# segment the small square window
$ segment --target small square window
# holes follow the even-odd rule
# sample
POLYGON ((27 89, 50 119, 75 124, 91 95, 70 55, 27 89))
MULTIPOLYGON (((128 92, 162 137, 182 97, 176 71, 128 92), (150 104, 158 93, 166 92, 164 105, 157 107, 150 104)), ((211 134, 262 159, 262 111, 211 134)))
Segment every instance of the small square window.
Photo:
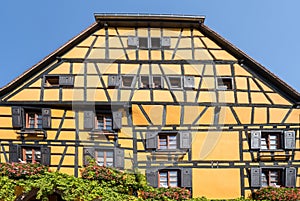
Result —
POLYGON ((217 78, 217 85, 218 89, 227 90, 233 89, 232 78, 219 78, 221 77, 217 78))
POLYGON ((139 40, 139 48, 142 49, 148 49, 148 38, 144 37, 140 37, 139 40))
POLYGON ((159 49, 161 46, 160 42, 160 38, 151 38, 151 49, 159 49))
POLYGON ((122 76, 122 87, 128 88, 132 87, 133 82, 134 78, 134 76, 122 76))
POLYGON ((42 158, 41 149, 36 147, 35 148, 29 147, 25 147, 23 148, 22 149, 22 158, 24 162, 29 163, 36 163, 36 162, 40 163, 42 162, 41 160, 42 158))
POLYGON ((45 81, 44 86, 47 87, 55 87, 59 86, 59 76, 45 76, 45 81))
POLYGON ((159 171, 159 187, 165 187, 163 188, 174 187, 178 187, 179 185, 179 174, 177 170, 163 170, 159 171))
POLYGON ((264 187, 270 186, 277 187, 283 186, 282 174, 283 170, 281 169, 267 169, 263 168, 262 170, 261 177, 261 186, 264 187))
POLYGON ((163 88, 163 81, 161 77, 159 76, 154 76, 153 79, 153 88, 158 88, 159 89, 163 88))
POLYGON ((41 111, 32 110, 31 112, 31 110, 27 110, 25 111, 26 123, 26 128, 35 129, 42 129, 43 124, 42 120, 42 115, 41 111))
POLYGON ((274 150, 281 149, 282 147, 281 142, 281 138, 282 134, 280 133, 269 132, 271 133, 266 132, 262 132, 261 137, 261 150, 274 150))
POLYGON ((140 79, 140 88, 150 88, 150 83, 149 76, 141 76, 140 79))
POLYGON ((114 155, 112 150, 96 150, 95 154, 95 158, 98 165, 103 166, 109 167, 113 167, 114 155))
POLYGON ((170 85, 171 88, 174 89, 178 89, 182 88, 182 84, 181 77, 168 77, 170 85))
POLYGON ((112 116, 108 114, 105 115, 101 114, 100 114, 95 117, 95 129, 100 130, 112 130, 113 128, 112 116))
POLYGON ((158 148, 161 150, 177 149, 177 135, 175 134, 159 134, 158 148))

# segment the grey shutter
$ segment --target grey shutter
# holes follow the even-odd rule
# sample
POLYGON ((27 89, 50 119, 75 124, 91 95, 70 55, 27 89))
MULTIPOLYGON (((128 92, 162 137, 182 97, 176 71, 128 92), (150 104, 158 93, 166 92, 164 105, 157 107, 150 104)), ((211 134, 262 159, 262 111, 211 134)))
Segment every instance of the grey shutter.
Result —
POLYGON ((146 148, 149 149, 157 149, 157 133, 155 132, 147 132, 146 135, 146 148))
POLYGON ((70 75, 60 75, 59 78, 59 85, 62 86, 74 86, 74 76, 70 75))
POLYGON ((13 128, 22 128, 23 126, 23 108, 19 107, 12 107, 12 124, 13 128))
POLYGON ((93 111, 84 111, 84 129, 93 129, 94 127, 95 120, 95 116, 93 111))
POLYGON ((183 168, 181 172, 181 187, 192 187, 192 168, 183 168))
POLYGON ((251 168, 250 175, 251 173, 251 187, 261 187, 261 168, 251 168))
POLYGON ((294 149, 295 147, 295 131, 285 131, 284 134, 284 148, 287 149, 294 149))
POLYGON ((83 165, 88 165, 89 163, 89 159, 95 159, 95 149, 92 147, 86 147, 88 148, 83 148, 83 165))
POLYGON ((251 131, 251 149, 260 149, 261 145, 261 131, 251 131))
POLYGON ((122 127, 122 112, 118 111, 114 111, 116 112, 113 112, 113 129, 121 129, 122 127))
POLYGON ((195 85, 194 76, 184 76, 184 88, 188 88, 193 89, 195 85))
POLYGON ((161 40, 161 46, 164 48, 169 48, 171 44, 171 42, 170 37, 162 37, 161 40))
POLYGON ((117 168, 124 169, 124 149, 116 148, 114 150, 114 167, 117 168))
POLYGON ((44 147, 41 147, 42 163, 43 165, 50 166, 51 158, 51 151, 50 147, 42 146, 44 147))
POLYGON ((42 108, 42 127, 45 129, 50 129, 51 127, 51 109, 47 108, 42 108))
POLYGON ((135 36, 128 36, 128 47, 132 48, 136 48, 138 45, 138 38, 135 36))
POLYGON ((153 187, 158 187, 158 172, 154 170, 149 169, 151 170, 146 170, 146 178, 149 185, 153 187))
POLYGON ((121 80, 120 76, 116 75, 108 75, 108 87, 118 87, 120 85, 121 81, 121 80))
POLYGON ((191 148, 191 133, 188 131, 182 131, 178 133, 179 135, 179 148, 182 149, 187 149, 191 148))
POLYGON ((285 187, 295 187, 296 185, 296 169, 292 167, 288 168, 286 168, 285 171, 285 187))
POLYGON ((19 162, 19 157, 21 160, 21 147, 18 145, 14 144, 10 144, 9 147, 9 161, 10 163, 15 162, 19 162))

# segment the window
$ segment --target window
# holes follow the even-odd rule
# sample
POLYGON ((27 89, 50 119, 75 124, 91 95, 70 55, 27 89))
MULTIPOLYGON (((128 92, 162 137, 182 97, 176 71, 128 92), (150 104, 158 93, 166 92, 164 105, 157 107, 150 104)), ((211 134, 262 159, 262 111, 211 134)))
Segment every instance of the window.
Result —
POLYGON ((51 128, 51 109, 49 108, 41 108, 36 109, 28 108, 16 107, 12 107, 12 122, 13 128, 18 129, 47 129, 51 128))
POLYGON ((122 112, 120 111, 115 111, 111 113, 100 113, 100 112, 95 114, 94 111, 84 111, 84 128, 90 130, 105 130, 110 131, 114 129, 121 129, 122 125, 122 112))
POLYGON ((122 87, 128 88, 132 87, 133 82, 134 78, 134 76, 122 76, 122 87))
POLYGON ((233 89, 232 78, 228 78, 221 77, 217 78, 217 88, 222 90, 226 90, 233 89))
POLYGON ((178 176, 179 176, 178 170, 161 170, 163 171, 159 171, 159 187, 166 187, 164 188, 171 187, 179 187, 179 180, 178 176))
POLYGON ((295 147, 295 131, 281 131, 275 130, 263 131, 257 130, 255 131, 251 131, 251 149, 257 149, 263 151, 268 151, 284 149, 288 150, 289 149, 294 149, 295 147))
POLYGON ((150 88, 150 80, 149 76, 141 76, 140 79, 140 88, 150 88))
POLYGON ((84 165, 88 165, 90 158, 95 159, 98 164, 99 165, 103 166, 119 168, 123 169, 124 167, 124 149, 120 148, 113 147, 110 149, 101 149, 93 147, 86 147, 82 149, 84 153, 83 157, 83 161, 84 165))
POLYGON ((280 149, 282 148, 281 137, 281 133, 267 133, 263 132, 261 136, 261 150, 273 150, 280 149))
POLYGON ((100 114, 102 115, 97 115, 95 118, 95 129, 102 130, 111 130, 113 129, 112 120, 112 116, 110 115, 106 115, 100 114))
POLYGON ((151 186, 156 187, 166 187, 164 188, 171 187, 180 187, 191 188, 192 186, 192 168, 178 167, 179 168, 171 169, 160 169, 150 168, 146 169, 146 177, 147 181, 151 186))
POLYGON ((113 151, 111 150, 112 151, 106 150, 96 150, 95 154, 95 158, 98 165, 102 166, 113 167, 113 159, 114 161, 113 156, 114 158, 113 154, 113 151))
POLYGON ((51 149, 45 145, 32 145, 30 146, 26 145, 10 144, 9 147, 9 162, 18 162, 23 161, 29 163, 40 163, 44 165, 50 165, 51 153, 51 149))
POLYGON ((251 187, 257 188, 269 186, 278 187, 295 187, 296 183, 296 169, 292 167, 280 168, 266 167, 262 168, 258 167, 253 167, 250 169, 251 181, 250 180, 251 187))
POLYGON ((44 86, 47 87, 61 87, 59 86, 67 87, 74 86, 74 76, 72 75, 46 75, 44 78, 44 86))
POLYGON ((45 76, 45 82, 44 86, 47 87, 52 87, 59 86, 59 76, 45 76))
POLYGON ((26 112, 25 117, 26 115, 26 128, 39 129, 43 128, 42 127, 42 113, 39 111, 28 111, 30 112, 26 112))
POLYGON ((162 77, 158 76, 153 76, 153 88, 155 88, 159 89, 163 88, 163 82, 162 77))
POLYGON ((28 163, 37 163, 35 162, 41 163, 41 159, 42 157, 40 148, 36 148, 28 147, 29 148, 24 148, 22 149, 23 161, 27 162, 28 163))
POLYGON ((182 87, 181 77, 168 77, 169 83, 171 88, 174 89, 181 89, 182 87))
POLYGON ((165 150, 169 150, 173 151, 179 149, 185 150, 190 148, 191 146, 191 133, 188 131, 181 131, 179 132, 173 132, 169 133, 163 132, 158 133, 156 132, 147 132, 146 135, 146 148, 149 149, 153 149, 157 151, 165 150))
POLYGON ((144 37, 128 36, 128 38, 127 43, 129 48, 149 49, 158 49, 163 48, 167 49, 170 48, 171 42, 170 37, 161 37, 163 38, 158 37, 154 37, 148 38, 150 37, 144 37))
POLYGON ((177 147, 177 138, 176 134, 159 134, 159 149, 164 150, 172 149, 176 149, 177 147))
POLYGON ((262 169, 261 180, 261 186, 264 187, 268 186, 279 187, 283 185, 282 176, 282 170, 270 169, 262 169))

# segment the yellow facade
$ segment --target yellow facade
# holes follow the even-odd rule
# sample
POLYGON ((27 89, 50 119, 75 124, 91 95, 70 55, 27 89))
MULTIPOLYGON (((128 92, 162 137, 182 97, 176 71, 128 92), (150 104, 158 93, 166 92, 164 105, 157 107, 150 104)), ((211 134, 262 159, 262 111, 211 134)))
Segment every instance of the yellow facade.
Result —
MULTIPOLYGON (((1 162, 8 162, 14 159, 26 160, 26 149, 49 150, 50 154, 42 153, 42 161, 48 161, 52 169, 79 176, 79 170, 84 164, 88 155, 103 163, 109 164, 108 151, 113 153, 113 167, 130 170, 137 169, 148 174, 150 170, 156 175, 175 170, 177 185, 191 189, 194 197, 205 196, 211 198, 233 198, 247 195, 258 187, 253 184, 254 176, 250 173, 257 167, 263 172, 277 170, 286 177, 279 184, 283 186, 289 184, 287 170, 297 170, 299 157, 299 110, 297 104, 299 95, 279 80, 273 81, 268 74, 260 74, 257 69, 265 69, 244 55, 245 59, 241 60, 241 52, 233 51, 231 45, 206 27, 201 25, 189 18, 178 29, 171 26, 178 18, 171 19, 162 17, 163 25, 158 25, 150 19, 147 26, 126 22, 126 16, 119 24, 111 20, 105 28, 100 20, 106 16, 98 16, 96 25, 91 27, 55 53, 55 58, 49 57, 48 60, 36 67, 38 73, 29 71, 9 85, 0 90, 1 103, 0 108, 0 116, 1 162), (254 138, 255 132, 258 132, 260 147, 255 147, 254 138), (11 152, 13 145, 21 150, 17 156, 11 152), (276 148, 270 144, 276 141, 276 148)), ((147 181, 152 185, 159 186, 164 182, 158 178, 147 181)), ((259 185, 266 184, 261 179, 259 185)), ((294 186, 299 187, 299 181, 294 186)))

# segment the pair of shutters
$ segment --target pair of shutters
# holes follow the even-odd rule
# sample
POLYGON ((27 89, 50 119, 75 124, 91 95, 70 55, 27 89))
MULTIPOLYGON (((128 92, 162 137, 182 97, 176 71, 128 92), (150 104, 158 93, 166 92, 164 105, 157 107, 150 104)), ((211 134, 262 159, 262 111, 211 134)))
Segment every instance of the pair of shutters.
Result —
MULTIPOLYGON (((24 160, 22 152, 22 148, 25 148, 25 146, 13 144, 10 144, 9 147, 9 161, 10 163, 15 162, 20 162, 19 159, 24 160)), ((34 148, 40 149, 41 153, 41 164, 48 166, 50 165, 51 159, 51 151, 50 147, 44 146, 34 146, 34 148)))
MULTIPOLYGON (((12 124, 13 128, 24 128, 25 126, 25 116, 24 109, 21 107, 12 107, 12 124)), ((41 109, 42 113, 42 128, 46 129, 50 129, 51 127, 51 109, 49 108, 43 108, 41 109)))
MULTIPOLYGON (((113 149, 114 155, 114 159, 113 164, 115 165, 112 165, 116 168, 124 169, 124 149, 116 148, 113 149)), ((84 155, 83 162, 84 165, 88 165, 88 158, 95 158, 95 154, 96 148, 92 147, 87 147, 89 148, 83 148, 84 155)))
MULTIPOLYGON (((178 147, 180 149, 187 149, 191 148, 191 133, 188 131, 181 131, 177 133, 178 147)), ((146 148, 149 149, 157 149, 158 147, 158 135, 160 135, 156 132, 147 132, 146 135, 146 148)))
MULTIPOLYGON (((295 187, 296 183, 296 169, 292 167, 288 168, 285 168, 285 187, 295 187)), ((251 178, 251 187, 253 187, 257 188, 261 187, 261 182, 262 168, 256 167, 258 168, 251 168, 250 172, 251 178)))
MULTIPOLYGON (((192 168, 180 168, 179 170, 178 180, 181 185, 179 186, 181 187, 185 187, 189 188, 192 187, 192 168)), ((154 187, 158 187, 159 185, 159 170, 148 169, 147 171, 146 169, 146 175, 147 181, 150 185, 154 187)))
MULTIPOLYGON (((84 129, 90 129, 90 130, 95 128, 95 115, 94 111, 84 111, 84 129)), ((114 111, 116 112, 112 112, 113 120, 113 129, 121 129, 122 127, 122 112, 118 111, 114 111)))
MULTIPOLYGON (((294 149, 295 147, 295 131, 284 131, 283 136, 284 137, 284 141, 283 148, 286 149, 294 149)), ((261 131, 251 131, 251 149, 260 149, 261 147, 261 131)))
MULTIPOLYGON (((140 38, 136 36, 128 36, 128 47, 133 48, 149 48, 148 45, 148 38, 140 38)), ((164 37, 160 38, 151 38, 151 42, 155 44, 152 44, 152 47, 159 48, 159 47, 166 48, 170 48, 171 42, 171 41, 170 37, 164 37)))

